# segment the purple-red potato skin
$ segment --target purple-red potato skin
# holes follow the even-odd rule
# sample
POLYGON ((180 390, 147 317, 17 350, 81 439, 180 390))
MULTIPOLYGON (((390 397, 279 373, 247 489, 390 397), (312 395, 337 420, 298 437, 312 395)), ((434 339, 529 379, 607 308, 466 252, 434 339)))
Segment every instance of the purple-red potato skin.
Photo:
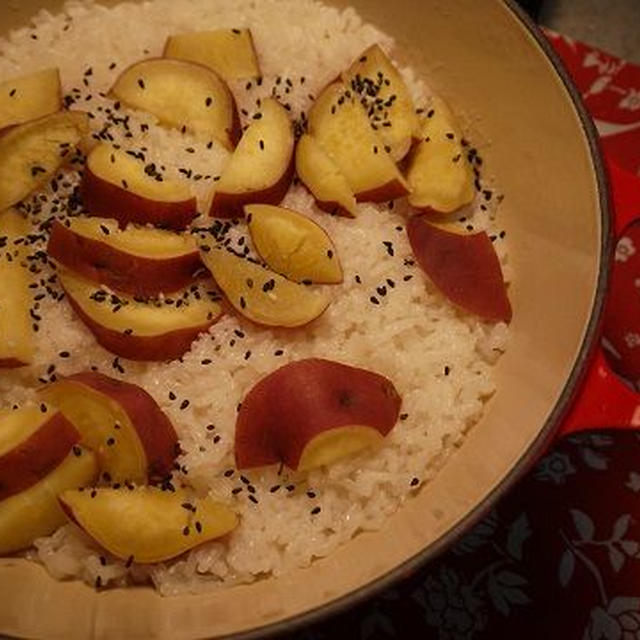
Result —
POLYGON ((197 250, 182 255, 164 259, 155 259, 134 255, 111 246, 106 242, 95 240, 74 232, 59 222, 54 220, 47 249, 50 256, 66 267, 94 282, 102 284, 122 292, 142 297, 153 297, 161 292, 168 293, 184 288, 195 280, 194 275, 203 266, 197 250))
POLYGON ((67 299, 75 312, 91 332, 101 346, 112 353, 131 360, 142 361, 170 361, 178 358, 188 351, 193 341, 202 333, 207 331, 217 320, 220 316, 215 317, 211 321, 201 325, 172 331, 156 336, 143 336, 129 335, 105 327, 84 312, 74 299, 67 294, 67 299))
POLYGON ((197 214, 196 197, 180 202, 165 202, 150 200, 109 182, 94 174, 88 166, 85 169, 80 191, 83 204, 90 215, 116 218, 123 229, 129 223, 142 224, 150 224, 169 229, 180 230, 185 229, 197 214))
POLYGON ((278 205, 284 198, 288 190, 294 175, 295 165, 293 154, 287 168, 278 182, 263 190, 243 193, 225 193, 216 191, 213 197, 209 213, 210 217, 225 218, 244 218, 244 213, 243 206, 254 203, 278 205))
POLYGON ((175 458, 179 450, 178 437, 170 420, 163 412, 150 394, 140 387, 96 372, 88 371, 67 376, 64 380, 71 381, 89 388, 108 397, 123 409, 135 430, 145 452, 148 464, 148 474, 150 481, 163 479, 171 472, 175 458))
POLYGON ((385 437, 397 422, 402 400, 391 382, 379 374, 328 360, 311 358, 289 363, 268 375, 253 386, 242 401, 236 422, 235 439, 235 461, 239 469, 263 466, 282 462, 292 469, 296 469, 306 445, 316 436, 330 429, 354 425, 366 425, 376 430, 385 437))
POLYGON ((10 369, 19 368, 28 365, 29 363, 20 360, 15 358, 5 358, 0 360, 0 369, 10 369))
POLYGON ((408 221, 407 230, 409 239, 413 252, 421 267, 439 290, 455 305, 468 312, 472 313, 489 322, 511 322, 512 310, 507 294, 499 261, 491 241, 486 233, 463 234, 447 231, 429 223, 425 215, 415 215, 408 221))
POLYGON ((33 433, 26 439, 20 442, 14 447, 0 456, 0 501, 28 488, 41 480, 58 466, 64 460, 71 450, 80 440, 80 434, 66 418, 60 412, 56 412, 33 433))

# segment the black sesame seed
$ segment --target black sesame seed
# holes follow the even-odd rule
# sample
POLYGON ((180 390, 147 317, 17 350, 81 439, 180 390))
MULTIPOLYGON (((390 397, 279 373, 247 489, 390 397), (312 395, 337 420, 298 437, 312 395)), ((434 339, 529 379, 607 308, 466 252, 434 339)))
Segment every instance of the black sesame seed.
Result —
POLYGON ((188 536, 190 534, 190 530, 189 526, 185 526, 182 531, 182 533, 184 536, 188 536))
POLYGON ((253 503, 258 504, 258 500, 255 496, 250 494, 249 497, 249 501, 250 499, 253 503))
POLYGON ((139 78, 137 82, 139 86, 141 89, 145 89, 145 84, 142 78, 139 78))
POLYGON ((168 395, 169 399, 171 400, 175 400, 177 396, 176 395, 173 391, 170 391, 168 395))
POLYGON ((417 477, 413 477, 410 483, 410 486, 417 486, 419 483, 420 482, 418 478, 417 477))
POLYGON ((184 399, 180 405, 180 410, 184 410, 185 409, 189 406, 190 402, 188 399, 184 399))
POLYGON ((311 515, 316 515, 320 513, 321 509, 321 507, 317 506, 310 511, 311 515))

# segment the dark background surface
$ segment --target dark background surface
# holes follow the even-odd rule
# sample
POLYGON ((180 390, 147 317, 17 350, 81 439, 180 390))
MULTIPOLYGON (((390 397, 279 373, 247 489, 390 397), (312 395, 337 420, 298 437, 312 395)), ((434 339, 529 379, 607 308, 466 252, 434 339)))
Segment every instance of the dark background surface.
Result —
POLYGON ((640 0, 517 0, 540 24, 568 36, 587 43, 632 62, 640 63, 640 0))

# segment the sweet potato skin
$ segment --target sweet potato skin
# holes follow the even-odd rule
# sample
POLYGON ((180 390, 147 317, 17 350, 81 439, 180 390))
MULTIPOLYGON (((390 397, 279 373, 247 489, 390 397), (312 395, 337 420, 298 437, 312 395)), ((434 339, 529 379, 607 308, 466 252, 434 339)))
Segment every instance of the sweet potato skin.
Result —
POLYGON ((49 410, 50 416, 34 433, 11 449, 0 456, 0 501, 27 489, 41 480, 60 464, 79 441, 81 436, 69 421, 58 411, 54 413, 49 410))
POLYGON ((195 281, 194 274, 203 267, 197 250, 185 254, 164 259, 147 258, 131 254, 111 246, 106 242, 92 239, 77 233, 55 220, 52 225, 47 250, 50 256, 63 265, 88 279, 122 292, 141 297, 153 297, 161 293, 170 293, 182 289, 195 281))
POLYGON ((250 191, 242 193, 228 193, 216 191, 212 200, 209 212, 210 217, 225 218, 244 218, 244 206, 248 204, 268 204, 277 205, 282 201, 288 190, 293 178, 295 167, 294 157, 293 153, 285 171, 277 182, 259 191, 250 191))
POLYGON ((142 224, 152 224, 159 227, 180 230, 185 229, 197 214, 197 205, 195 196, 183 201, 173 202, 164 202, 149 199, 127 190, 104 179, 97 175, 87 166, 80 187, 80 192, 83 204, 90 215, 111 217, 117 220, 122 229, 129 223, 142 224))
POLYGON ((171 472, 175 458, 179 450, 178 438, 172 423, 151 395, 141 387, 92 371, 85 371, 64 378, 64 380, 87 387, 117 403, 125 412, 141 443, 148 462, 148 475, 151 482, 163 479, 171 472))
POLYGON ((159 362, 170 361, 178 358, 188 351, 193 341, 202 333, 207 331, 216 321, 220 316, 215 317, 205 324, 172 331, 155 336, 141 336, 131 335, 107 328, 88 315, 71 296, 67 295, 67 299, 77 315, 92 333, 102 347, 114 354, 134 361, 155 361, 159 362))
POLYGON ((511 322, 512 310, 507 294, 499 261, 491 241, 486 233, 462 234, 448 231, 429 223, 425 215, 415 215, 408 221, 407 228, 409 240, 414 254, 421 267, 438 288, 451 302, 465 311, 478 315, 482 319, 489 322, 511 322))
POLYGON ((265 377, 252 388, 243 400, 237 417, 235 436, 235 456, 237 468, 248 468, 283 462, 291 469, 296 469, 305 447, 315 436, 330 429, 353 425, 368 425, 386 436, 396 422, 399 414, 401 399, 391 381, 377 373, 328 360, 312 358, 289 363, 265 377))

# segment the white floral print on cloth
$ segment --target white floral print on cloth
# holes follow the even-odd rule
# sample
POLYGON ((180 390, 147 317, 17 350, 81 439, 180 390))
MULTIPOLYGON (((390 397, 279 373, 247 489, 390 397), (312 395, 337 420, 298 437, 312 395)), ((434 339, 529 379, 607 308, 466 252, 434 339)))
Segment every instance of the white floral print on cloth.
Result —
POLYGON ((546 34, 551 43, 562 58, 595 121, 601 135, 604 150, 623 167, 634 174, 640 176, 640 66, 628 62, 546 29, 546 34))
MULTIPOLYGON (((603 335, 608 347, 607 356, 612 368, 620 375, 635 384, 640 378, 640 290, 636 284, 640 279, 640 252, 636 251, 640 244, 640 218, 632 222, 624 231, 617 243, 611 277, 609 296, 603 331, 603 335)), ((638 207, 640 214, 640 201, 638 207)))
POLYGON ((500 639, 537 640, 544 638, 563 640, 640 640, 640 518, 637 514, 640 488, 640 432, 629 430, 600 430, 563 437, 491 512, 441 556, 392 589, 362 606, 290 638, 297 640, 361 639, 492 640, 500 639))

